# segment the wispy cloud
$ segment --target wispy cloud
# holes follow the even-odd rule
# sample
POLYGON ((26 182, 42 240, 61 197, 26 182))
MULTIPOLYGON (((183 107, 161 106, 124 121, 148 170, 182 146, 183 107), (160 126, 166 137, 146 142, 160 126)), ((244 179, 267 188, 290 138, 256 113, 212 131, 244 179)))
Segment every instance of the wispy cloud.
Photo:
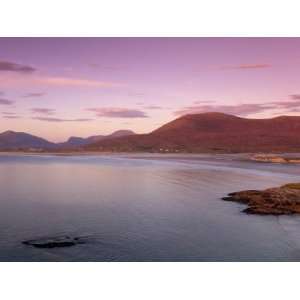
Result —
POLYGON ((6 115, 4 116, 3 117, 3 118, 8 119, 19 119, 22 117, 15 115, 6 115))
POLYGON ((93 121, 93 119, 85 118, 68 119, 61 118, 47 117, 33 117, 32 119, 41 121, 52 122, 84 122, 93 121))
POLYGON ((128 92, 128 95, 129 97, 140 98, 145 96, 145 93, 139 92, 128 92))
POLYGON ((13 101, 6 99, 0 98, 0 105, 10 105, 14 104, 14 101, 13 101))
POLYGON ((189 106, 175 112, 174 114, 177 115, 181 115, 192 114, 208 112, 220 112, 237 115, 243 116, 247 116, 253 114, 262 112, 267 110, 276 108, 276 106, 275 105, 263 104, 239 104, 235 105, 207 105, 189 106))
POLYGON ((284 100, 280 101, 270 102, 270 104, 275 105, 279 108, 290 110, 288 109, 296 109, 300 108, 300 95, 298 98, 298 95, 291 95, 290 98, 290 100, 284 100))
POLYGON ((41 97, 45 95, 46 95, 46 93, 40 92, 36 92, 32 93, 28 93, 22 96, 25 98, 28 98, 41 97))
POLYGON ((13 112, 2 112, 3 115, 15 115, 15 113, 13 112))
POLYGON ((224 70, 239 70, 256 69, 261 69, 270 68, 271 66, 270 64, 264 63, 260 63, 256 64, 249 64, 231 65, 223 66, 219 67, 219 69, 224 70))
POLYGON ((300 94, 294 94, 290 95, 290 98, 294 100, 300 100, 300 94))
POLYGON ((208 104, 213 103, 216 101, 208 100, 196 100, 198 101, 194 101, 193 104, 198 104, 196 105, 201 104, 208 104))
POLYGON ((90 68, 97 69, 112 71, 118 71, 123 69, 125 67, 123 66, 109 66, 97 63, 90 63, 88 64, 87 64, 90 68))
POLYGON ((26 74, 32 73, 36 71, 36 69, 30 66, 16 63, 7 61, 0 61, 0 71, 10 72, 14 72, 26 74))
POLYGON ((64 86, 75 86, 96 87, 100 87, 104 88, 117 87, 123 86, 123 84, 105 81, 101 81, 88 79, 73 78, 67 77, 43 77, 39 78, 34 79, 40 83, 49 85, 64 86))
POLYGON ((47 115, 51 115, 55 114, 56 110, 55 109, 45 108, 33 108, 30 110, 34 113, 37 113, 47 115))
POLYGON ((144 106, 144 109, 151 110, 160 110, 165 108, 161 106, 151 105, 149 106, 144 106))
POLYGON ((134 109, 122 108, 115 107, 111 107, 109 108, 87 108, 86 110, 88 111, 95 112, 98 117, 118 118, 147 118, 148 116, 143 111, 134 109))
POLYGON ((264 102, 263 104, 257 103, 248 103, 232 105, 220 105, 216 104, 212 105, 211 104, 195 105, 184 107, 179 110, 174 112, 175 115, 180 115, 201 113, 208 112, 221 112, 225 113, 238 115, 243 116, 247 116, 267 111, 272 110, 278 110, 282 113, 297 112, 300 110, 300 95, 290 95, 290 99, 280 101, 276 101, 264 102))
MULTIPOLYGON (((51 86, 66 87, 70 86, 75 87, 103 88, 121 88, 127 85, 122 83, 116 82, 106 81, 102 81, 91 79, 82 78, 64 77, 48 76, 40 75, 22 76, 19 74, 14 74, 6 75, 2 74, 0 78, 1 86, 14 87, 39 87, 44 86, 46 87, 51 86)), ((30 93, 32 94, 27 96, 42 96, 41 93, 30 93)))

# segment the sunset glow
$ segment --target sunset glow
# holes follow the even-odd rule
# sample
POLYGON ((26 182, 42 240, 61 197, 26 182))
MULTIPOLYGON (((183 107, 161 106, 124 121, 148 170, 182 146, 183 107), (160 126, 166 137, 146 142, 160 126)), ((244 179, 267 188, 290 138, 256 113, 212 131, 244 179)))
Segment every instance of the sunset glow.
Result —
POLYGON ((72 135, 85 137, 98 134, 108 134, 119 129, 130 129, 138 133, 149 132, 183 114, 212 111, 223 112, 251 118, 262 118, 283 115, 300 115, 300 53, 300 38, 0 38, 0 131, 10 130, 23 131, 55 141, 63 141, 72 135))

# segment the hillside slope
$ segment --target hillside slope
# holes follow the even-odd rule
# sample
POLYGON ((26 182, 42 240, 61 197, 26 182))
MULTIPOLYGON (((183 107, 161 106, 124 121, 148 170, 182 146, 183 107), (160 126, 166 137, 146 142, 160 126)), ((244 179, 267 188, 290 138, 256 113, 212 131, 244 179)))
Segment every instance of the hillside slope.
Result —
POLYGON ((300 117, 296 116, 284 116, 268 119, 249 119, 221 113, 203 113, 201 114, 186 115, 170 122, 150 133, 146 134, 116 138, 97 142, 86 146, 86 150, 129 152, 141 151, 144 152, 229 152, 257 152, 261 151, 274 152, 282 151, 289 152, 300 152, 300 117))
POLYGON ((56 147, 56 144, 48 141, 42 138, 29 134, 22 132, 6 131, 2 133, 0 133, 0 150, 16 150, 20 149, 37 148, 43 149, 45 148, 52 149, 56 147))
POLYGON ((71 137, 65 142, 57 144, 59 148, 70 148, 79 147, 93 143, 107 139, 115 138, 120 137, 134 135, 136 134, 133 131, 129 130, 118 130, 108 135, 96 135, 85 138, 77 137, 71 137))

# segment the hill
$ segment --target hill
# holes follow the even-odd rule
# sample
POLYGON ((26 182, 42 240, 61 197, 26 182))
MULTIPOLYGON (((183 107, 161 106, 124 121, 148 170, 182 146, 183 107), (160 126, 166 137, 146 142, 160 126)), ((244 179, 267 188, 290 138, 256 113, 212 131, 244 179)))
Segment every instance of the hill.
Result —
POLYGON ((300 117, 296 116, 283 116, 267 119, 249 119, 221 113, 204 113, 196 114, 186 115, 168 123, 154 131, 148 134, 141 134, 132 136, 120 137, 96 142, 85 146, 85 150, 125 152, 134 152, 138 151, 145 152, 189 152, 193 153, 210 152, 222 152, 226 153, 245 152, 300 152, 300 117))
POLYGON ((0 133, 0 150, 20 150, 32 148, 37 149, 52 149, 56 147, 56 144, 48 141, 42 138, 22 132, 6 131, 2 133, 0 133))
POLYGON ((119 130, 107 135, 96 135, 85 138, 77 137, 71 137, 65 142, 57 144, 59 148, 74 148, 79 147, 93 143, 104 140, 114 138, 126 136, 135 135, 134 131, 128 130, 119 130))

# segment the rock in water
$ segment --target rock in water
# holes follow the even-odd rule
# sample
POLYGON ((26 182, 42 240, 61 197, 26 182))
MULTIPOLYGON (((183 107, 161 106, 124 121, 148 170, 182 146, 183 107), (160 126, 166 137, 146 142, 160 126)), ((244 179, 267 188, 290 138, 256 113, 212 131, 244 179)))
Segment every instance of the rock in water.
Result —
POLYGON ((292 157, 276 156, 268 154, 263 155, 259 154, 261 155, 255 155, 250 158, 250 160, 256 161, 259 162, 278 163, 292 163, 296 164, 300 163, 300 158, 298 157, 292 157))
POLYGON ((249 205, 244 211, 245 213, 254 214, 267 214, 276 215, 289 214, 300 213, 300 183, 291 183, 280 187, 274 188, 270 188, 262 191, 258 190, 247 190, 228 194, 228 196, 221 199, 228 201, 233 201, 249 205))
POLYGON ((22 243, 26 245, 28 245, 39 248, 48 248, 63 247, 67 247, 74 246, 78 244, 84 242, 79 238, 81 237, 71 237, 67 235, 63 235, 65 236, 61 236, 42 238, 36 239, 23 241, 22 243))

